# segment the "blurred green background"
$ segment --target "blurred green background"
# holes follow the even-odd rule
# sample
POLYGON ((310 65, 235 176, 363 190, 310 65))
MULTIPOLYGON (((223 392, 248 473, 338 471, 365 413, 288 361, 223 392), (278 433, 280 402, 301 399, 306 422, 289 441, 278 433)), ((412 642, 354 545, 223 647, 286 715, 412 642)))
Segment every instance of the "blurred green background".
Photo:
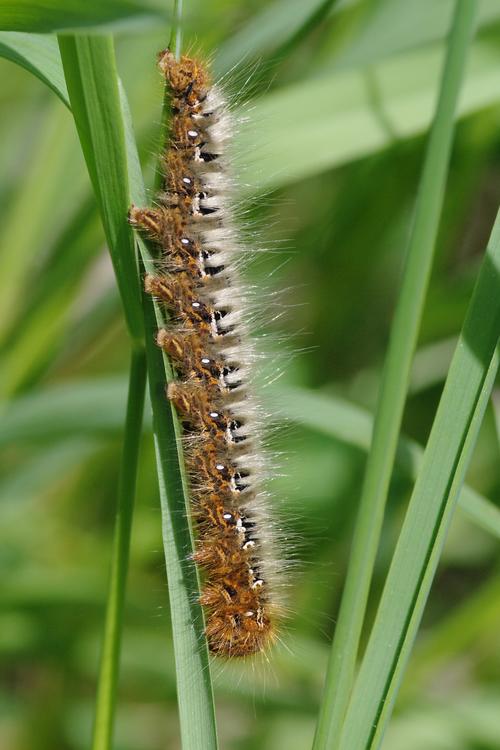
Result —
MULTIPOLYGON (((290 615, 282 647, 269 656, 269 664, 213 663, 218 721, 223 750, 301 750, 310 746, 345 568, 365 457, 348 422, 327 431, 315 423, 312 406, 318 391, 372 412, 403 260, 429 120, 435 98, 452 1, 339 2, 307 37, 283 47, 319 3, 296 0, 219 0, 186 2, 186 45, 211 58, 219 74, 237 64, 235 89, 251 75, 239 107, 243 115, 234 153, 242 184, 242 206, 255 224, 258 242, 272 248, 248 269, 249 281, 265 296, 282 289, 278 305, 270 295, 270 318, 279 312, 271 358, 282 360, 283 377, 262 391, 276 416, 273 443, 284 465, 271 485, 283 523, 293 539, 299 563, 290 575, 290 615)), ((128 344, 111 266, 71 116, 57 98, 27 72, 1 60, 0 193, 3 217, 0 238, 0 660, 0 749, 5 750, 77 750, 88 747, 105 602, 126 391, 128 344)), ((497 540, 470 523, 458 510, 383 750, 492 750, 500 747, 500 577, 497 540)), ((404 421, 404 433, 424 445, 498 203, 500 192, 500 7, 497 0, 484 0, 464 87, 437 254, 404 421)), ((179 748, 174 671, 153 448, 147 409, 133 533, 116 740, 117 750, 179 748)), ((154 56, 168 41, 169 27, 128 21, 117 32, 118 66, 129 98, 145 173, 151 186, 162 94, 154 56)), ((498 426, 500 422, 500 394, 496 395, 483 426, 467 483, 495 502, 499 502, 498 426)), ((411 487, 405 467, 395 473, 370 605, 371 620, 411 487)))

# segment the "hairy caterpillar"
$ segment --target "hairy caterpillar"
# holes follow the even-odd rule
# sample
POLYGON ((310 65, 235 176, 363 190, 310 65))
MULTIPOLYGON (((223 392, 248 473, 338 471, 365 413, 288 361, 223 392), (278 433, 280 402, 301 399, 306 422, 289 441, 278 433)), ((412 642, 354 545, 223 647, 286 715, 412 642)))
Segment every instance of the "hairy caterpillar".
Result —
POLYGON ((232 185, 225 151, 232 132, 232 118, 220 89, 211 83, 206 67, 190 57, 177 58, 168 50, 159 54, 159 68, 165 77, 171 98, 170 141, 163 157, 165 181, 154 208, 131 207, 129 221, 157 244, 159 251, 157 273, 145 277, 145 290, 156 297, 168 312, 170 324, 157 332, 157 344, 170 356, 179 379, 169 385, 168 394, 183 422, 186 439, 185 451, 197 537, 194 561, 205 573, 200 602, 205 608, 207 637, 211 651, 221 655, 244 656, 261 651, 276 640, 276 623, 281 613, 276 594, 277 567, 273 561, 274 534, 261 477, 265 461, 261 446, 259 412, 248 384, 255 358, 246 328, 245 295, 238 271, 243 249, 236 230, 228 194, 232 185))

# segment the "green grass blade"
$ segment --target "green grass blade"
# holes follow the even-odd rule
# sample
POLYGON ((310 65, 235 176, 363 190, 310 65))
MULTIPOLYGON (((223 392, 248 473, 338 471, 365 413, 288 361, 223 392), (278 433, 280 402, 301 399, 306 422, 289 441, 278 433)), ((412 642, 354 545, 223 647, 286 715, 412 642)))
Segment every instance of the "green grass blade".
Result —
POLYGON ((6 446, 11 442, 19 444, 25 443, 36 445, 47 441, 54 442, 73 438, 78 434, 106 437, 118 435, 123 426, 123 416, 126 404, 127 384, 123 376, 74 381, 68 384, 48 387, 1 403, 0 438, 0 446, 6 446))
MULTIPOLYGON (((195 598, 198 587, 195 567, 189 558, 192 545, 185 477, 180 444, 178 421, 164 394, 165 380, 173 378, 168 363, 154 344, 149 334, 146 338, 149 385, 153 414, 163 525, 163 538, 169 581, 169 593, 175 653, 181 733, 184 750, 210 750, 217 747, 213 701, 206 641, 203 632, 203 616, 195 598)), ((145 190, 140 173, 138 157, 130 123, 127 104, 116 74, 112 42, 107 38, 86 37, 68 38, 59 40, 73 110, 92 179, 99 201, 110 172, 120 181, 126 197, 125 210, 120 199, 110 206, 109 195, 102 211, 104 221, 113 222, 107 234, 121 242, 124 250, 132 235, 126 219, 129 203, 145 204, 145 190), (114 125, 103 133, 109 123, 114 125), (123 236, 120 228, 125 221, 123 236), (123 212, 117 213, 118 204, 123 212), (109 139, 117 141, 113 146, 109 139)), ((129 253, 126 263, 120 252, 115 264, 119 281, 121 275, 131 276, 135 271, 134 253, 129 253)), ((144 300, 147 332, 152 331, 163 322, 159 308, 154 316, 151 300, 144 300)), ((135 296, 122 281, 124 305, 133 305, 133 321, 136 315, 135 296)), ((152 260, 147 246, 138 242, 145 262, 152 260)))
MULTIPOLYGON (((425 132, 431 125, 442 61, 443 45, 437 45, 387 60, 370 69, 377 82, 381 107, 385 115, 385 123, 373 110, 373 94, 367 85, 366 70, 358 69, 319 76, 277 89, 254 100, 247 121, 243 123, 236 137, 238 151, 253 154, 245 173, 249 191, 279 187, 383 150, 400 140, 425 132), (283 129, 282 122, 287 122, 287 128, 283 129)), ((486 41, 479 40, 473 44, 470 65, 457 112, 459 118, 499 101, 499 93, 497 77, 498 58, 486 41)))
POLYGON ((57 41, 54 37, 47 35, 40 35, 10 32, 0 32, 0 56, 11 60, 39 78, 51 88, 61 99, 65 105, 69 107, 69 101, 57 41))
POLYGON ((145 0, 84 0, 0 0, 0 29, 7 31, 15 31, 41 33, 57 31, 69 31, 117 22, 121 24, 127 20, 142 21, 146 18, 157 22, 159 18, 167 21, 169 16, 165 3, 145 0))
MULTIPOLYGON (((194 592, 200 591, 196 568, 189 557, 193 547, 193 542, 189 511, 186 506, 187 484, 182 461, 180 464, 175 445, 180 446, 181 433, 177 418, 171 405, 166 402, 164 381, 172 379, 172 372, 165 357, 150 336, 147 340, 148 372, 151 402, 153 407, 153 426, 162 512, 162 529, 165 559, 169 588, 170 611, 174 642, 178 703, 183 750, 217 750, 217 740, 214 707, 203 615, 194 592)), ((160 324, 150 299, 145 297, 144 302, 147 330, 154 330, 160 324)))
POLYGON ((136 483, 146 381, 146 369, 145 354, 141 349, 131 353, 129 385, 123 451, 121 461, 114 535, 104 637, 100 665, 92 746, 93 750, 107 750, 112 746, 112 742, 121 642, 122 627, 129 556, 130 541, 136 483))
POLYGON ((500 215, 499 211, 450 369, 403 526, 391 564, 375 621, 347 711, 340 746, 344 750, 379 747, 419 625, 457 498, 463 481, 498 368, 497 346, 500 332, 500 215))
POLYGON ((383 371, 374 425, 372 444, 368 458, 345 584, 327 671, 324 696, 320 711, 314 745, 315 750, 323 750, 337 745, 351 689, 370 584, 381 531, 388 489, 392 472, 413 357, 432 263, 445 186, 453 133, 454 114, 465 67, 465 57, 472 37, 475 5, 467 0, 458 0, 434 123, 431 133, 421 180, 400 295, 392 326, 388 351, 383 371))
POLYGON ((128 330, 136 345, 141 345, 143 338, 143 322, 140 300, 140 290, 135 255, 135 242, 126 218, 130 202, 124 132, 121 118, 116 119, 116 113, 120 111, 120 98, 116 83, 117 77, 111 38, 107 37, 67 37, 58 39, 73 113, 81 144, 100 210, 107 241, 123 303, 128 330), (105 75, 106 65, 112 65, 109 75, 105 75))
POLYGON ((115 118, 116 112, 120 113, 120 100, 112 40, 107 37, 86 38, 62 37, 59 41, 66 81, 76 126, 98 204, 121 295, 132 346, 128 406, 120 478, 104 637, 100 665, 93 739, 93 750, 108 750, 112 745, 123 619, 133 508, 146 379, 146 364, 143 343, 143 325, 134 239, 127 221, 127 213, 130 200, 124 130, 121 117, 115 118))

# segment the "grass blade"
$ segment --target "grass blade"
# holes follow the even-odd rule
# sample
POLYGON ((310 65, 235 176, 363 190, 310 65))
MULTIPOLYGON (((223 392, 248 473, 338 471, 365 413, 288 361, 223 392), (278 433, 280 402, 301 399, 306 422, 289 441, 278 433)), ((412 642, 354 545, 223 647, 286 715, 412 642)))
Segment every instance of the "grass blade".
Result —
POLYGON ((372 444, 368 458, 345 584, 327 671, 324 697, 320 711, 314 745, 315 750, 336 747, 351 689, 368 594, 381 531, 388 489, 392 472, 408 385, 412 359, 415 348, 432 262, 444 192, 452 140, 455 109, 465 66, 465 58, 472 34, 475 4, 465 0, 458 0, 435 118, 425 159, 400 295, 391 332, 389 347, 383 371, 374 425, 372 444))
MULTIPOLYGON (((203 617, 195 596, 198 589, 196 571, 189 557, 192 545, 185 477, 180 446, 178 421, 164 394, 165 380, 173 377, 168 363, 153 342, 152 331, 162 323, 159 307, 154 314, 151 300, 145 298, 147 364, 152 407, 163 523, 163 537, 169 584, 169 593, 177 677, 178 697, 182 742, 184 750, 210 750, 217 747, 214 710, 207 649, 203 631, 203 617)), ((67 37, 59 41, 73 110, 91 176, 99 201, 103 200, 103 221, 112 223, 106 234, 119 243, 120 251, 114 246, 114 263, 125 307, 130 307, 128 318, 132 336, 137 335, 137 320, 139 316, 142 331, 143 311, 136 307, 135 285, 138 277, 133 252, 122 255, 134 240, 126 218, 131 201, 144 206, 145 192, 125 97, 119 86, 111 38, 67 37), (121 183, 121 190, 115 185, 117 199, 112 204, 110 196, 102 195, 110 174, 121 183)), ((149 250, 143 242, 138 242, 145 262, 151 261, 149 250)))
MULTIPOLYGON (((243 123, 235 141, 241 153, 251 153, 253 158, 244 172, 249 191, 280 187, 383 150, 402 140, 425 132, 432 122, 442 61, 443 45, 436 45, 381 62, 369 70, 377 83, 380 105, 384 112, 385 123, 373 109, 373 92, 367 84, 366 69, 357 69, 318 76, 283 87, 255 99, 247 122, 243 123), (285 132, 281 125, 286 120, 285 132)), ((484 40, 478 40, 473 45, 469 69, 457 111, 459 118, 499 101, 497 76, 498 58, 484 40)))
MULTIPOLYGON (((175 446, 180 446, 181 434, 178 421, 172 407, 166 402, 165 393, 166 370, 168 380, 172 380, 172 372, 163 354, 154 343, 153 337, 147 337, 148 374, 150 394, 153 409, 153 427, 162 513, 162 529, 165 559, 169 588, 170 612, 174 642, 178 703, 183 750, 217 750, 217 739, 213 699, 203 615, 194 592, 200 591, 196 568, 190 560, 193 542, 189 510, 186 506, 187 484, 184 470, 175 446)), ((158 319, 150 299, 145 297, 144 302, 147 330, 154 330, 158 325, 158 319)))
POLYGON ((101 213, 105 233, 122 299, 128 329, 133 341, 140 347, 143 339, 143 323, 138 275, 135 259, 135 244, 127 219, 127 215, 130 199, 127 176, 127 159, 122 118, 116 119, 116 113, 120 111, 120 98, 116 83, 117 77, 111 38, 107 37, 60 37, 59 43, 71 105, 83 152, 101 213), (105 65, 113 65, 108 75, 104 75, 105 65))
POLYGON ((139 350, 131 353, 129 385, 123 451, 121 460, 109 588, 108 594, 105 627, 100 666, 92 746, 93 750, 108 750, 112 745, 112 741, 119 669, 122 627, 133 511, 135 493, 146 381, 145 351, 139 350))
POLYGON ((500 216, 499 212, 449 372, 417 480, 390 568, 375 621, 347 711, 340 746, 344 750, 378 747, 391 712, 407 660, 420 622, 458 494, 461 488, 498 367, 497 347, 500 330, 500 216))
POLYGON ((65 105, 69 107, 69 101, 58 47, 56 39, 48 35, 40 35, 10 32, 0 32, 0 55, 16 63, 39 78, 51 88, 61 99, 65 105))
POLYGON ((147 0, 107 0, 103 2, 99 0, 37 0, 0 0, 0 29, 7 31, 14 31, 43 33, 92 27, 132 19, 137 20, 161 18, 167 21, 169 16, 164 3, 147 0))

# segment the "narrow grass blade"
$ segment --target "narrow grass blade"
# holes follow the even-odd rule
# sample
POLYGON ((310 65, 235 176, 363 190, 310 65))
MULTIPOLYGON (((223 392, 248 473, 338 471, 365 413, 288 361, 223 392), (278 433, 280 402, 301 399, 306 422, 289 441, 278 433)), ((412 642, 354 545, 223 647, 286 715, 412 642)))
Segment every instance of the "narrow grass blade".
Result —
POLYGON ((116 83, 117 77, 111 38, 107 37, 60 37, 59 43, 71 105, 82 148, 101 213, 102 220, 122 299, 128 328, 131 336, 136 345, 140 346, 143 339, 143 323, 137 267, 135 259, 135 242, 126 218, 130 202, 124 132, 121 117, 117 120, 115 114, 120 112, 120 98, 116 83), (106 65, 112 65, 111 71, 105 76, 106 65))
MULTIPOLYGON (((162 528, 165 559, 169 588, 170 612, 174 641, 178 703, 183 750, 217 750, 217 739, 213 699, 203 615, 195 594, 200 589, 196 569, 190 558, 193 547, 193 542, 189 510, 186 506, 187 485, 183 464, 179 462, 176 445, 180 447, 181 434, 177 418, 165 396, 165 382, 172 379, 172 370, 151 336, 147 338, 148 374, 151 401, 153 409, 153 427, 162 513, 162 528)), ((144 302, 147 329, 152 331, 158 327, 158 319, 150 299, 145 297, 144 302)))
POLYGON ((92 746, 93 750, 107 750, 112 747, 112 741, 118 677, 123 616, 129 556, 130 541, 136 483, 146 381, 146 370, 145 353, 140 350, 131 353, 129 387, 123 449, 120 470, 109 589, 108 593, 105 628, 100 665, 92 746))
POLYGON ((374 425, 372 444, 368 458, 345 584, 327 671, 324 696, 320 711, 314 745, 315 750, 337 747, 343 719, 351 690, 365 610, 383 519, 386 500, 395 457, 412 362, 433 258, 451 148, 455 110, 465 66, 466 53, 472 37, 475 5, 467 0, 458 0, 435 118, 424 163, 400 296, 391 330, 389 347, 383 371, 374 425))
POLYGON ((130 201, 124 131, 121 117, 113 118, 116 111, 120 112, 120 100, 111 39, 106 37, 93 39, 65 37, 60 39, 60 48, 71 105, 80 141, 96 196, 121 295, 132 345, 129 393, 120 479, 103 647, 101 657, 92 748, 96 750, 109 750, 112 744, 120 654, 121 638, 136 476, 146 380, 146 364, 143 343, 143 322, 141 312, 138 274, 135 256, 135 244, 126 218, 130 201))
POLYGON ((0 29, 7 31, 16 31, 42 33, 57 31, 69 31, 118 22, 122 24, 124 20, 132 19, 141 21, 147 18, 158 21, 158 18, 168 19, 169 15, 166 4, 159 1, 147 0, 91 0, 0 0, 0 29))
POLYGON ((500 332, 500 215, 499 211, 450 369, 403 526, 390 567, 378 611, 345 718, 340 745, 342 750, 373 748, 379 747, 420 622, 458 495, 460 491, 498 368, 499 357, 496 350, 500 332))
MULTIPOLYGON (((195 567, 189 558, 192 546, 185 478, 177 419, 164 394, 165 380, 173 377, 168 363, 153 342, 153 330, 162 324, 161 311, 156 307, 156 322, 151 301, 144 299, 148 375, 153 413, 163 525, 164 548, 168 572, 170 606, 174 640, 181 733, 184 750, 211 750, 217 747, 213 701, 207 647, 203 632, 203 617, 196 599, 198 587, 195 567)), ((109 38, 70 37, 59 40, 73 110, 92 179, 99 201, 109 172, 121 182, 126 204, 124 209, 121 199, 123 193, 117 190, 120 200, 110 205, 109 197, 102 208, 103 220, 114 222, 107 233, 125 250, 132 236, 126 220, 129 203, 145 204, 145 194, 125 96, 117 79, 112 43, 109 38), (110 145, 109 138, 117 142, 110 145), (118 204, 122 213, 117 213, 118 204)), ((114 262, 118 280, 122 279, 124 305, 132 306, 132 320, 135 331, 136 315, 140 315, 142 329, 143 312, 136 309, 135 285, 126 285, 133 273, 137 277, 133 252, 124 258, 121 252, 114 262)), ((138 242, 145 262, 151 261, 151 255, 145 243, 138 242)))

